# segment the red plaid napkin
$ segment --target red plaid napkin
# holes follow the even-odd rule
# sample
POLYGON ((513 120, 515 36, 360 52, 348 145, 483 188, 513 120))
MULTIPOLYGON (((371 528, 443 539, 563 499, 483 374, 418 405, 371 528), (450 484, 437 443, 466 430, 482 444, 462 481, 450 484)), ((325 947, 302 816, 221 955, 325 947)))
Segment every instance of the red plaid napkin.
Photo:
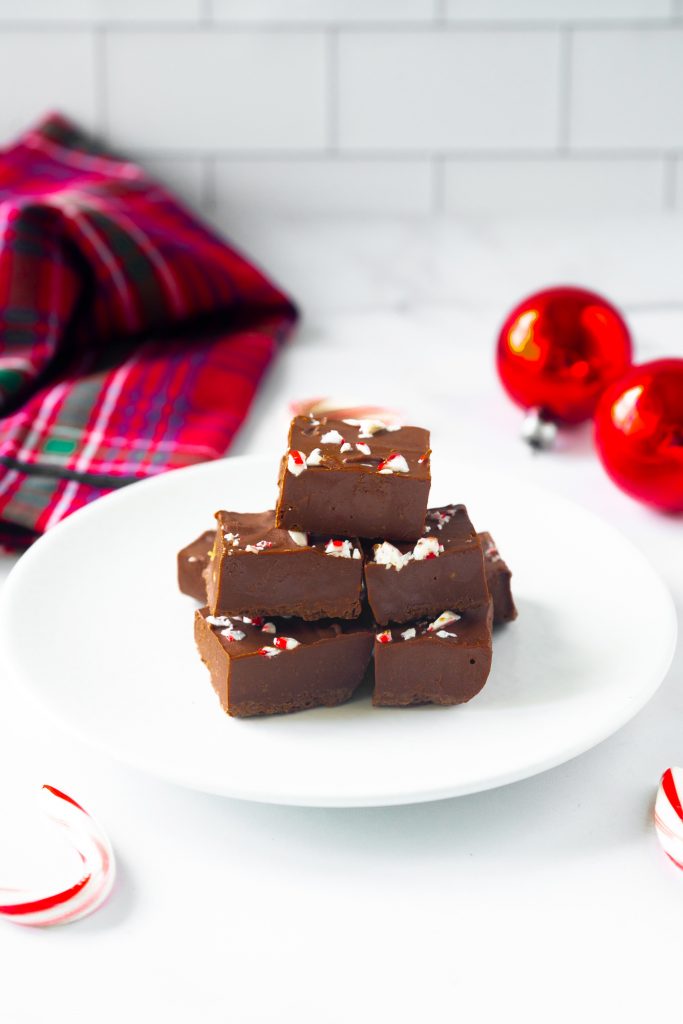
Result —
POLYGON ((112 158, 60 116, 52 115, 0 155, 0 532, 5 542, 25 542, 108 490, 147 476, 223 455, 247 412, 261 376, 296 319, 294 304, 256 269, 186 211, 136 165, 112 158))

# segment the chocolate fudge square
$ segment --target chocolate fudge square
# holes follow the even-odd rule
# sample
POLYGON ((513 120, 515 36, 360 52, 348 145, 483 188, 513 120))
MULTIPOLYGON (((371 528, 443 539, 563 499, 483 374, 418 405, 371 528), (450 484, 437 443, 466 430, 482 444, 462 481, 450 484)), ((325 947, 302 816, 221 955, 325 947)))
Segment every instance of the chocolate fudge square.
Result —
POLYGON ((493 621, 495 625, 513 621, 518 614, 514 601, 511 588, 511 577, 512 573, 500 554, 491 534, 487 532, 482 532, 478 534, 482 547, 487 584, 493 603, 494 614, 493 621))
POLYGON ((409 426, 396 427, 372 420, 347 420, 296 416, 291 423, 287 452, 281 463, 277 512, 277 526, 329 536, 374 538, 379 537, 413 541, 422 535, 430 485, 430 433, 422 428, 409 426))
POLYGON ((467 702, 481 691, 489 675, 492 657, 492 607, 490 603, 459 614, 449 610, 431 620, 426 619, 410 625, 393 626, 377 633, 374 646, 375 682, 373 701, 374 706, 406 706, 430 703, 442 705, 454 705, 467 702))
POLYGON ((416 543, 378 542, 366 546, 365 579, 368 599, 375 621, 379 624, 410 622, 426 616, 436 616, 444 607, 462 610, 488 603, 488 593, 481 545, 464 505, 458 504, 428 510, 423 535, 416 543))
POLYGON ((372 655, 373 629, 361 620, 323 621, 313 623, 295 619, 261 619, 257 617, 211 616, 205 607, 197 611, 195 617, 195 638, 201 658, 209 670, 212 684, 225 711, 231 716, 242 717, 290 712, 320 706, 336 706, 348 700, 362 681, 372 655))
POLYGON ((206 600, 206 585, 203 573, 209 563, 209 556, 215 535, 215 530, 208 530, 203 533, 194 541, 179 551, 177 557, 178 586, 181 592, 198 600, 203 604, 206 600))
POLYGON ((362 551, 357 539, 311 536, 306 533, 276 527, 274 510, 260 513, 241 513, 220 511, 216 514, 217 526, 214 544, 206 574, 207 601, 211 614, 239 614, 279 616, 293 615, 308 620, 327 618, 357 618, 361 613, 362 551))

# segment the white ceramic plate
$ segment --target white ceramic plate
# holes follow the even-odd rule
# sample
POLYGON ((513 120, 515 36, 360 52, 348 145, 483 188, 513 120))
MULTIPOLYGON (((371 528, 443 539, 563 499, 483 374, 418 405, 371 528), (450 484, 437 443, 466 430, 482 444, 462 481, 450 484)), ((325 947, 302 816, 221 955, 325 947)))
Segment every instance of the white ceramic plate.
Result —
POLYGON ((628 721, 654 693, 667 671, 675 646, 676 620, 671 597, 642 554, 609 525, 564 499, 504 477, 494 478, 470 467, 434 460, 431 504, 465 500, 476 527, 490 530, 513 570, 519 620, 495 634, 494 666, 484 691, 469 704, 453 708, 373 709, 366 693, 342 707, 260 719, 234 720, 222 712, 193 644, 193 602, 176 591, 175 552, 212 524, 212 512, 221 507, 247 511, 272 507, 277 466, 271 458, 241 457, 178 471, 121 490, 76 513, 39 541, 17 564, 4 589, 0 614, 0 649, 18 681, 70 731, 122 760, 188 787, 258 801, 331 806, 378 805, 429 800, 473 792, 530 776, 587 750, 628 721))

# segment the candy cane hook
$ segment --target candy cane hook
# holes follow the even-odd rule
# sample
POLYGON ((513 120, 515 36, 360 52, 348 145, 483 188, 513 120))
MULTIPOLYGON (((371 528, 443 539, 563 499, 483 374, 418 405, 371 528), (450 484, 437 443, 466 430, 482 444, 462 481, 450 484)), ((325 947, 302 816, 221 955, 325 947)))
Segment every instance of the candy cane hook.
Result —
POLYGON ((44 810, 50 819, 64 831, 82 861, 83 869, 76 881, 63 889, 51 892, 0 888, 0 916, 15 923, 36 926, 49 926, 74 921, 93 912, 101 906, 110 894, 115 879, 115 859, 109 839, 99 825, 78 803, 52 786, 44 785, 41 791, 44 810))

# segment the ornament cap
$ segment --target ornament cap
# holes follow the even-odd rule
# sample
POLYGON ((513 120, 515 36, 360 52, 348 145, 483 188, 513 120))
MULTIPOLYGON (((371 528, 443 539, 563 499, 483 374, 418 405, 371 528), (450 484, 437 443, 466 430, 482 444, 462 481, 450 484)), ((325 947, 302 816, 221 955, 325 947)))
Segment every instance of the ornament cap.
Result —
POLYGON ((533 450, 546 450, 553 447, 557 436, 557 424, 545 416, 542 409, 536 407, 528 410, 522 425, 521 437, 533 450))

